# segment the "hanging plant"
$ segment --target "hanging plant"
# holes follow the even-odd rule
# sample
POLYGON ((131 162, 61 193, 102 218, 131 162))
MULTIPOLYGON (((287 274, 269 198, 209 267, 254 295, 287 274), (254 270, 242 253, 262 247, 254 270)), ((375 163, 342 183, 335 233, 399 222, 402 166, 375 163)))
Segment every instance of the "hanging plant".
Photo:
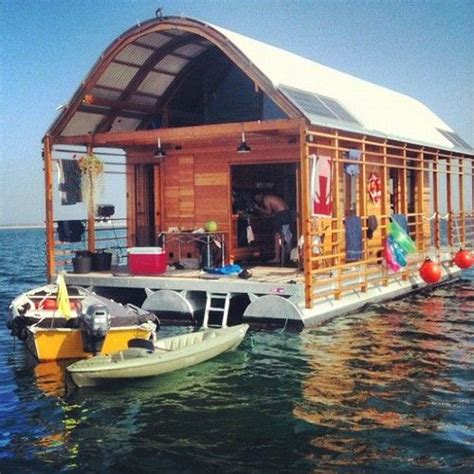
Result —
POLYGON ((89 214, 94 216, 96 207, 97 197, 101 188, 102 182, 102 177, 104 173, 104 164, 102 160, 92 153, 82 156, 79 160, 79 167, 81 170, 81 188, 83 197, 89 214))

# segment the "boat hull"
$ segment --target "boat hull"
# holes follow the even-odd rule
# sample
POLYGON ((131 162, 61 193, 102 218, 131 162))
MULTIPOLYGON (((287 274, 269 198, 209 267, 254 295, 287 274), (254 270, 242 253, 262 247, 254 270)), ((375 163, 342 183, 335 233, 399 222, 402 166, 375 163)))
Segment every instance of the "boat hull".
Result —
POLYGON ((99 356, 72 364, 67 369, 75 384, 80 387, 95 386, 108 381, 116 380, 141 378, 157 376, 195 365, 213 358, 227 351, 235 349, 242 341, 248 329, 247 323, 232 327, 217 329, 207 329, 158 341, 155 345, 156 349, 152 354, 145 349, 134 348, 106 356, 99 356), (189 339, 194 338, 199 339, 207 330, 207 333, 214 332, 214 336, 189 345, 189 339), (168 343, 171 349, 160 349, 160 345, 165 347, 168 343))
MULTIPOLYGON (((91 357, 92 354, 84 351, 83 337, 80 329, 62 328, 53 328, 27 327, 28 335, 26 341, 27 349, 40 361, 47 361, 65 359, 75 359, 91 357)), ((106 354, 126 349, 128 341, 133 338, 146 339, 150 338, 155 328, 153 324, 145 323, 140 325, 128 326, 111 328, 105 338, 100 354, 106 354)))

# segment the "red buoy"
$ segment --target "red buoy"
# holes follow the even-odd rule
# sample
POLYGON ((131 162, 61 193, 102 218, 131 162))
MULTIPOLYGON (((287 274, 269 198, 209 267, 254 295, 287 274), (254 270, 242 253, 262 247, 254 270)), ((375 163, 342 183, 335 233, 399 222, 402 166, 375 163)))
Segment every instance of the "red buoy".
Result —
POLYGON ((441 267, 439 263, 435 262, 428 258, 424 262, 420 268, 419 273, 421 277, 425 282, 430 284, 439 282, 441 278, 441 267))
POLYGON ((474 259, 471 253, 465 250, 461 249, 460 249, 456 254, 453 260, 453 261, 459 268, 463 269, 467 269, 474 263, 474 259))

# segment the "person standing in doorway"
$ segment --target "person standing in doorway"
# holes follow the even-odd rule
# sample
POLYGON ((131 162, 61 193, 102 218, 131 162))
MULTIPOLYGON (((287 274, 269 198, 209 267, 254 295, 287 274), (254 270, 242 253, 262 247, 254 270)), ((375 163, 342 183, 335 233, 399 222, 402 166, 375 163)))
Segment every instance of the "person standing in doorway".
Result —
POLYGON ((291 215, 288 206, 282 198, 274 194, 265 194, 261 192, 254 196, 255 206, 256 210, 262 215, 271 218, 272 225, 272 229, 274 236, 274 258, 268 263, 280 263, 281 247, 281 237, 291 242, 291 233, 289 229, 291 219, 291 215))

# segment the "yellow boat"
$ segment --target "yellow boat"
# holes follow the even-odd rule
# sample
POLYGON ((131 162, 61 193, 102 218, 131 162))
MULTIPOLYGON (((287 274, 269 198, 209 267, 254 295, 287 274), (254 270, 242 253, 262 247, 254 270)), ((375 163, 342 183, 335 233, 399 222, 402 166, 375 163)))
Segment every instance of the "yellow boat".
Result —
MULTIPOLYGON (((86 358, 95 354, 92 352, 86 352, 84 349, 83 331, 79 329, 63 328, 48 328, 31 326, 27 328, 28 335, 25 342, 30 352, 40 361, 47 361, 72 358, 86 358)), ((96 354, 102 355, 126 349, 128 341, 135 338, 146 339, 150 339, 154 332, 156 325, 151 322, 147 322, 140 325, 117 327, 110 328, 106 335, 101 349, 96 354)))
POLYGON ((14 336, 25 342, 28 349, 39 361, 50 361, 73 358, 84 358, 99 354, 106 354, 126 349, 128 341, 135 338, 150 339, 159 325, 159 320, 154 314, 132 305, 124 305, 98 295, 80 287, 68 287, 71 312, 69 317, 63 317, 58 310, 58 285, 47 285, 29 291, 18 296, 10 305, 10 315, 7 325, 14 336))

